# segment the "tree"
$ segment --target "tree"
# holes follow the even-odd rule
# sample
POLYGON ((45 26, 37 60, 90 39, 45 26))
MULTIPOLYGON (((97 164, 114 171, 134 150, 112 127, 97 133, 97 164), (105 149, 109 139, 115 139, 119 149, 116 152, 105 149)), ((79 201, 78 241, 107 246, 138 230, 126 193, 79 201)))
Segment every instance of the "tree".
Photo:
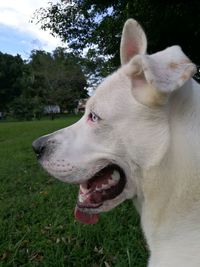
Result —
POLYGON ((27 85, 28 81, 28 77, 27 79, 28 74, 26 68, 22 59, 19 55, 15 56, 10 55, 8 54, 4 54, 0 52, 0 111, 4 111, 4 112, 9 109, 9 106, 13 100, 19 96, 23 90, 27 85))
POLYGON ((34 95, 42 98, 45 105, 59 105, 62 111, 66 110, 70 111, 74 109, 77 104, 77 100, 83 97, 87 97, 86 80, 81 68, 77 63, 77 59, 74 55, 70 53, 66 53, 65 49, 61 48, 57 48, 52 54, 42 51, 38 50, 32 51, 30 58, 30 65, 32 70, 33 76, 33 81, 34 95))
POLYGON ((14 117, 18 119, 24 119, 28 120, 32 119, 34 115, 33 112, 34 107, 32 99, 28 98, 27 98, 22 94, 12 102, 11 107, 11 113, 13 116, 14 117))
POLYGON ((165 48, 170 45, 179 44, 187 55, 196 63, 200 63, 200 56, 199 52, 200 42, 200 22, 199 18, 200 8, 200 0, 194 0, 189 1, 183 0, 171 0, 167 1, 153 0, 117 0, 109 0, 105 1, 99 0, 72 0, 70 5, 68 1, 59 0, 57 4, 51 4, 46 8, 41 8, 35 15, 36 21, 41 23, 43 29, 50 29, 53 35, 57 35, 61 37, 63 41, 67 41, 69 47, 78 53, 83 52, 85 48, 93 50, 93 62, 100 56, 104 56, 103 64, 100 73, 104 75, 119 66, 119 46, 121 33, 123 25, 126 19, 132 17, 139 21, 143 26, 147 34, 149 42, 148 51, 151 53, 165 48))

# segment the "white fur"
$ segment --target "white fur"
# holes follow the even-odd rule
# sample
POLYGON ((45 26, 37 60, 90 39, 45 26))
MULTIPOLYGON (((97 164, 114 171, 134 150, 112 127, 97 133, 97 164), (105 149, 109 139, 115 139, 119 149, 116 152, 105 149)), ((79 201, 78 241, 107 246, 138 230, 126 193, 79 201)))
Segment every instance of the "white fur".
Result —
POLYGON ((122 68, 105 79, 88 102, 85 114, 80 121, 71 126, 49 135, 49 140, 56 141, 56 147, 42 159, 43 166, 53 175, 66 182, 83 183, 99 170, 111 162, 119 165, 126 172, 127 182, 124 191, 113 200, 106 201, 97 211, 107 211, 114 207, 128 198, 136 198, 136 204, 141 216, 142 227, 151 253, 148 267, 200 267, 200 139, 199 135, 200 129, 200 89, 198 84, 191 78, 195 71, 195 67, 178 46, 171 47, 165 50, 152 55, 146 55, 146 37, 141 27, 133 20, 128 20, 124 27, 121 46, 121 54, 122 68), (89 112, 93 112, 101 118, 95 122, 88 121, 89 112), (130 49, 131 43, 134 49, 130 49))

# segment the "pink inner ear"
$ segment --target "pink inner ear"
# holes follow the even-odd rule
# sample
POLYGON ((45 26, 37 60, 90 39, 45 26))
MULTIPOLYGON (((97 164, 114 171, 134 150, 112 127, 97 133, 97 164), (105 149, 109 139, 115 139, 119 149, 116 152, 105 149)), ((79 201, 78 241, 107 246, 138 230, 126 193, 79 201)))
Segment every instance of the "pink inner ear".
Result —
POLYGON ((127 42, 126 46, 125 44, 126 58, 126 62, 128 62, 134 55, 138 54, 138 49, 139 51, 138 47, 131 42, 127 42))

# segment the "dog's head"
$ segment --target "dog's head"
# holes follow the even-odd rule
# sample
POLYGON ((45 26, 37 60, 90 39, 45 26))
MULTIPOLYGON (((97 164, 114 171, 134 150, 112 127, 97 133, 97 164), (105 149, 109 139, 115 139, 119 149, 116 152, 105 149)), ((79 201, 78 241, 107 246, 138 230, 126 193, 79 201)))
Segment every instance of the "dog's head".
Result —
POLYGON ((195 70, 194 66, 177 45, 152 55, 146 55, 147 42, 145 34, 141 27, 135 20, 129 19, 125 24, 122 35, 120 51, 122 67, 105 79, 96 90, 93 96, 89 99, 84 116, 76 124, 35 140, 33 146, 43 167, 52 175, 65 182, 81 184, 75 214, 80 221, 87 223, 97 223, 99 212, 110 210, 126 199, 135 197, 141 193, 139 173, 142 169, 146 169, 159 163, 167 151, 170 137, 168 121, 168 117, 170 106, 170 99, 174 92, 183 86, 191 77, 195 70))

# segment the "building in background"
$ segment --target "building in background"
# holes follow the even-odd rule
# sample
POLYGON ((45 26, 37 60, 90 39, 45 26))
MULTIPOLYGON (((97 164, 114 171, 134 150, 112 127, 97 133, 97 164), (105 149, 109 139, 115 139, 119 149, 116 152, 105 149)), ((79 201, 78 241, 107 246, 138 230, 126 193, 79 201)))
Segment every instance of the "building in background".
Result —
POLYGON ((85 108, 88 98, 82 98, 84 99, 80 99, 78 102, 77 108, 75 110, 75 114, 80 113, 84 113, 85 112, 85 108))

